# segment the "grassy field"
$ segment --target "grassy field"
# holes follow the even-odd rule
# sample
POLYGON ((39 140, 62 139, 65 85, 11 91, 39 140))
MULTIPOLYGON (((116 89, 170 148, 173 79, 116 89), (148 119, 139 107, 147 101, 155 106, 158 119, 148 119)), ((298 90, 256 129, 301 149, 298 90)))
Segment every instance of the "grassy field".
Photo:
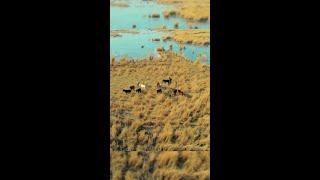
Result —
POLYGON ((111 118, 110 126, 111 130, 111 137, 110 145, 112 150, 117 151, 125 150, 130 151, 152 151, 201 150, 210 150, 210 66, 202 64, 198 61, 192 62, 175 53, 167 52, 162 54, 161 60, 146 60, 132 61, 125 59, 118 61, 112 61, 110 70, 111 76, 110 92, 111 104, 110 110, 111 118), (134 92, 127 94, 122 91, 132 85, 136 86, 138 82, 146 85, 146 89, 140 93, 134 92), (157 82, 161 83, 163 79, 168 79, 169 76, 173 79, 171 85, 162 85, 163 89, 163 93, 157 94, 157 82), (177 88, 183 91, 186 95, 172 95, 170 88, 177 88))
POLYGON ((139 180, 137 179, 146 180, 148 179, 153 180, 210 180, 210 151, 173 151, 151 152, 143 152, 135 151, 127 152, 111 151, 111 165, 110 174, 113 180, 139 180))

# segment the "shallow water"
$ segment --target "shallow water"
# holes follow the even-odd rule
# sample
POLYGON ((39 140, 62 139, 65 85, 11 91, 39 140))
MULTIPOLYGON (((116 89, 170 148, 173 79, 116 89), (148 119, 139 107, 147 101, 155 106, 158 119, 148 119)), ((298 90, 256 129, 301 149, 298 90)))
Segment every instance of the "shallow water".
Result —
MULTIPOLYGON (((169 29, 174 29, 174 23, 177 22, 179 23, 179 29, 188 29, 187 21, 181 18, 175 17, 171 17, 167 19, 163 17, 162 13, 165 9, 173 7, 169 5, 158 4, 154 2, 150 2, 139 0, 131 0, 129 1, 118 1, 121 2, 126 2, 130 7, 121 7, 111 6, 110 17, 111 30, 124 29, 131 29, 133 25, 136 25, 136 29, 145 29, 161 27, 164 25, 169 29), (160 18, 149 18, 148 16, 154 13, 160 14, 160 18)), ((194 26, 196 26, 200 29, 208 29, 210 24, 208 23, 194 23, 194 26)))
MULTIPOLYGON (((139 34, 132 34, 126 33, 122 34, 122 37, 112 37, 110 41, 111 56, 118 58, 125 56, 133 58, 141 58, 156 54, 156 48, 161 46, 168 50, 170 45, 172 45, 175 52, 179 52, 179 44, 174 41, 165 41, 167 42, 159 41, 152 41, 153 38, 160 38, 167 33, 147 30, 141 30, 139 34), (143 44, 144 48, 140 48, 143 44)), ((208 59, 210 59, 210 52, 209 50, 210 46, 198 46, 187 44, 184 46, 187 47, 183 51, 184 56, 191 60, 195 60, 198 54, 205 54, 208 59)))
MULTIPOLYGON (((163 17, 162 12, 167 9, 172 7, 169 5, 161 5, 154 2, 150 2, 139 0, 130 0, 125 1, 123 0, 117 2, 126 2, 130 7, 120 7, 110 6, 111 12, 110 22, 111 24, 111 30, 115 30, 132 29, 132 25, 136 25, 136 30, 140 31, 138 34, 122 33, 120 37, 111 37, 110 46, 111 56, 118 58, 126 56, 132 58, 142 58, 156 54, 156 48, 161 46, 168 50, 171 43, 173 46, 173 51, 179 52, 179 47, 176 42, 172 41, 163 42, 162 40, 159 42, 151 41, 152 38, 160 38, 166 33, 151 30, 149 29, 165 26, 169 29, 173 29, 174 23, 179 22, 179 29, 188 29, 187 21, 181 18, 173 17, 167 19, 163 17), (157 13, 160 14, 160 18, 150 18, 147 16, 153 13, 157 13), (140 47, 144 44, 144 48, 140 47)), ((183 53, 189 60, 195 60, 198 54, 205 54, 209 61, 206 63, 210 64, 210 46, 198 46, 186 44, 183 53)), ((198 26, 201 29, 210 29, 210 23, 194 23, 194 26, 198 26)))

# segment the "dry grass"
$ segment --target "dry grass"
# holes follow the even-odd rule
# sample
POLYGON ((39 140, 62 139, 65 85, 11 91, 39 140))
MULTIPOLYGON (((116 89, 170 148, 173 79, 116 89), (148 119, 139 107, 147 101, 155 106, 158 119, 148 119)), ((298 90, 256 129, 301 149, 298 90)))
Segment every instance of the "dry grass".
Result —
POLYGON ((200 62, 192 62, 174 53, 164 52, 160 60, 147 60, 131 61, 124 59, 117 61, 111 61, 111 82, 110 86, 111 98, 110 102, 111 106, 110 110, 111 116, 110 129, 111 127, 111 149, 117 151, 121 150, 136 151, 134 150, 148 151, 157 150, 155 151, 190 150, 210 150, 210 127, 209 123, 210 115, 210 66, 201 64, 200 62), (138 81, 146 85, 146 90, 141 93, 132 92, 131 94, 125 94, 121 89, 127 89, 132 85, 137 85, 138 81), (167 79, 170 75, 173 83, 169 86, 164 84, 163 94, 157 94, 156 89, 157 82, 161 83, 163 79, 167 79), (169 88, 178 88, 185 92, 185 96, 172 96, 170 92, 169 88))
POLYGON ((196 0, 157 0, 158 3, 164 3, 173 4, 175 8, 174 9, 170 9, 163 12, 164 17, 168 17, 177 15, 188 20, 193 21, 210 21, 210 0, 200 0, 202 1, 196 0))
POLYGON ((129 180, 139 179, 168 180, 181 180, 185 179, 192 180, 210 180, 210 151, 188 151, 180 152, 176 151, 156 152, 140 152, 136 151, 128 152, 120 152, 111 150, 111 170, 110 168, 111 179, 116 180, 128 179, 129 180))
POLYGON ((111 2, 110 4, 111 6, 120 7, 129 7, 129 5, 127 3, 123 2, 111 2))
POLYGON ((163 37, 163 40, 173 40, 179 43, 183 43, 182 44, 186 43, 198 45, 209 45, 210 43, 210 30, 202 29, 191 29, 185 30, 177 29, 173 30, 157 29, 158 31, 169 32, 170 32, 170 34, 163 37))
POLYGON ((122 37, 122 35, 118 32, 111 31, 110 33, 110 37, 122 37))

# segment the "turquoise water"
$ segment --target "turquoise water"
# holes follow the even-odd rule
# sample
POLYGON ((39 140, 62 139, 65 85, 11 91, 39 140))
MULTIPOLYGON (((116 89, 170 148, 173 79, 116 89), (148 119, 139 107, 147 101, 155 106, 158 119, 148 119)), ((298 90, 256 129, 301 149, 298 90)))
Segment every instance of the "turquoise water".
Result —
MULTIPOLYGON (((174 28, 174 23, 177 22, 179 23, 179 29, 188 29, 187 21, 181 18, 171 17, 167 19, 163 17, 162 12, 166 9, 172 7, 168 5, 161 5, 154 2, 150 2, 139 0, 131 0, 129 1, 118 1, 121 2, 126 2, 130 7, 121 7, 111 6, 110 17, 111 30, 124 29, 131 29, 133 25, 136 25, 136 29, 145 29, 161 27, 164 25, 169 29, 174 28), (160 18, 149 18, 148 16, 154 13, 160 14, 160 18)), ((210 28, 209 23, 195 23, 194 26, 196 26, 200 29, 206 29, 210 28)))
MULTIPOLYGON (((123 33, 121 37, 117 37, 111 38, 110 42, 111 56, 118 58, 125 56, 134 58, 138 58, 145 57, 156 54, 156 48, 161 46, 168 50, 170 45, 172 45, 175 52, 179 52, 179 44, 173 41, 169 41, 163 42, 162 40, 158 42, 159 41, 153 41, 150 39, 162 37, 166 33, 161 32, 146 30, 141 30, 139 34, 135 34, 123 33), (140 48, 143 44, 144 48, 140 48)), ((183 51, 184 56, 191 60, 195 60, 198 54, 205 54, 210 60, 210 52, 209 50, 210 46, 198 46, 186 44, 185 47, 187 47, 183 51)))
MULTIPOLYGON (((165 33, 151 30, 153 28, 165 26, 170 29, 173 29, 174 23, 179 22, 179 29, 188 29, 187 23, 184 19, 178 18, 164 19, 161 12, 171 6, 165 5, 160 5, 153 2, 148 2, 140 0, 131 0, 129 1, 121 1, 128 3, 130 7, 118 7, 110 6, 111 12, 110 23, 111 21, 111 30, 115 30, 132 29, 132 25, 136 25, 136 30, 140 31, 138 34, 126 33, 122 33, 120 37, 110 37, 110 46, 111 56, 118 58, 125 56, 131 58, 143 58, 148 56, 157 54, 156 48, 161 46, 168 50, 170 45, 173 45, 173 51, 180 52, 178 44, 173 41, 169 41, 163 42, 162 40, 158 42, 150 40, 154 38, 160 38, 165 35, 165 33), (160 14, 160 18, 149 18, 148 14, 156 13, 160 14), (144 48, 140 48, 143 44, 144 48)), ((210 64, 210 46, 205 46, 185 45, 185 50, 183 50, 183 55, 191 60, 195 60, 198 54, 205 54, 208 59, 207 63, 210 64)), ((193 24, 201 29, 206 29, 210 28, 209 23, 199 23, 193 24)))

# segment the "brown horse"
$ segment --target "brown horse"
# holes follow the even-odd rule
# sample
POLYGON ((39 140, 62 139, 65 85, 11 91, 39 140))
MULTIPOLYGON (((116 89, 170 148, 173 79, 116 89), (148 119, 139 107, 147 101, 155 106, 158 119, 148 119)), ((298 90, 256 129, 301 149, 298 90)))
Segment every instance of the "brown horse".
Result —
POLYGON ((184 92, 180 90, 178 90, 179 95, 180 95, 184 96, 184 92))

